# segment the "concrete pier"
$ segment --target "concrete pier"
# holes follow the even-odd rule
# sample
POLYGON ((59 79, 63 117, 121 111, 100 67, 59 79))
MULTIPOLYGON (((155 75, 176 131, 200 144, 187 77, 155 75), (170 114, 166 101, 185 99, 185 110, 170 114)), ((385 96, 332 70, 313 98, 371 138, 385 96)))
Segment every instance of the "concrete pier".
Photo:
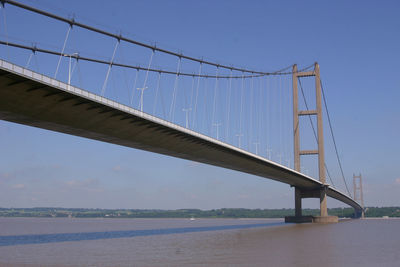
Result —
POLYGON ((328 216, 314 216, 313 219, 313 223, 338 223, 339 219, 338 221, 338 216, 330 216, 326 215, 328 216))
POLYGON ((299 216, 301 217, 293 216, 286 216, 285 218, 285 222, 288 223, 336 223, 339 221, 337 216, 299 216))

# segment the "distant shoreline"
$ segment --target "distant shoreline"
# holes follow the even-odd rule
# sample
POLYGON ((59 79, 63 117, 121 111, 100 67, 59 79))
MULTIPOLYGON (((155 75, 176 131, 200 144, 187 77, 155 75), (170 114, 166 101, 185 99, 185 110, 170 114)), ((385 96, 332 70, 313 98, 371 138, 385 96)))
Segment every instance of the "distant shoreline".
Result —
POLYGON ((400 217, 365 217, 367 218, 363 218, 366 219, 370 220, 381 219, 400 219, 400 217))
MULTIPOLYGON (((255 209, 233 208, 227 208, 207 210, 193 209, 162 210, 154 209, 97 209, 75 208, 67 208, 40 207, 36 208, 0 208, 0 217, 24 217, 59 218, 63 217, 78 218, 220 218, 255 219, 272 218, 280 219, 285 217, 294 215, 294 209, 255 209)), ((367 207, 365 214, 366 218, 377 218, 381 219, 384 217, 393 218, 400 217, 400 207, 367 207)), ((354 210, 351 208, 330 208, 327 213, 343 218, 349 218, 354 217, 354 210)), ((303 209, 303 215, 319 215, 319 209, 303 209)))

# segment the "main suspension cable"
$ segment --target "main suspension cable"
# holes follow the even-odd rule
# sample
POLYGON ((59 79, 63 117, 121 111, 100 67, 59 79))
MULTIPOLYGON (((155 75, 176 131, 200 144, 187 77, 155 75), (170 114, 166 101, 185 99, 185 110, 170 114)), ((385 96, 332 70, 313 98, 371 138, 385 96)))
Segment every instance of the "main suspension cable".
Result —
POLYGON ((6 51, 8 60, 10 57, 10 50, 8 46, 9 36, 8 37, 7 21, 6 17, 4 1, 0 3, 0 7, 2 10, 3 17, 4 33, 5 34, 7 49, 6 47, 7 53, 6 51))
POLYGON ((202 59, 197 58, 189 56, 183 54, 160 48, 155 45, 152 45, 141 42, 125 37, 120 34, 119 35, 78 22, 74 19, 68 19, 64 17, 29 6, 12 0, 1 0, 2 4, 6 3, 47 17, 67 23, 71 26, 75 26, 86 29, 90 31, 114 38, 120 41, 124 41, 129 43, 147 48, 177 57, 184 59, 209 65, 230 70, 231 69, 236 71, 249 73, 253 74, 268 75, 273 75, 292 74, 292 72, 284 72, 289 69, 293 66, 292 65, 276 71, 272 72, 265 72, 257 71, 241 68, 234 67, 220 64, 202 59))
MULTIPOLYGON (((206 74, 200 74, 179 72, 167 70, 142 67, 139 65, 132 65, 109 61, 87 57, 83 57, 78 53, 70 56, 73 58, 80 60, 98 63, 101 64, 110 65, 120 67, 153 72, 175 75, 193 77, 211 78, 226 79, 238 79, 255 77, 259 77, 266 76, 261 74, 233 76, 229 75, 218 76, 206 74)), ((58 56, 69 57, 70 55, 64 54, 57 51, 45 49, 40 48, 36 46, 28 46, 20 44, 7 42, 0 40, 0 45, 5 45, 19 48, 21 49, 30 50, 34 52, 39 52, 58 56)), ((278 75, 283 75, 282 73, 278 75)))
POLYGON ((347 182, 346 182, 342 166, 339 155, 337 147, 335 138, 331 121, 329 112, 325 95, 321 79, 320 78, 320 82, 322 94, 324 102, 324 104, 327 114, 328 121, 333 142, 338 163, 339 165, 342 177, 343 180, 347 191, 350 197, 351 196, 352 196, 348 188, 347 182))

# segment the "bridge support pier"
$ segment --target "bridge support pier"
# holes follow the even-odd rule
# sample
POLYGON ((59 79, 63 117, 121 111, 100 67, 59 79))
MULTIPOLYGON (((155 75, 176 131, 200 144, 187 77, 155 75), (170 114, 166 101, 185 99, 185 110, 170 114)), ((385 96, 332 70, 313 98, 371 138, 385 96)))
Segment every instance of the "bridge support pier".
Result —
POLYGON ((288 223, 334 223, 338 222, 338 216, 328 216, 326 202, 326 186, 323 186, 322 188, 310 191, 305 191, 295 186, 295 216, 285 216, 285 222, 288 223), (302 216, 302 198, 320 198, 320 203, 321 207, 320 212, 320 216, 302 216))
POLYGON ((295 216, 286 216, 285 218, 285 222, 288 223, 303 223, 312 222, 313 216, 302 216, 302 192, 299 188, 295 187, 295 216))
POLYGON ((301 192, 299 188, 295 187, 295 217, 301 217, 302 215, 302 201, 301 192))
POLYGON ((355 216, 354 214, 355 218, 364 218, 365 214, 364 215, 365 211, 363 209, 361 210, 355 210, 355 216))

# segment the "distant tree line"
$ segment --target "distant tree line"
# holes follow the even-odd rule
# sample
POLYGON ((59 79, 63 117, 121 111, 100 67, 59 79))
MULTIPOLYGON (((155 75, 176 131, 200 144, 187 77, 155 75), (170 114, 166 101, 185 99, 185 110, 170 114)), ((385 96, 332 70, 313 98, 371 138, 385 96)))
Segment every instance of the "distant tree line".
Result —
MULTIPOLYGON (((207 210, 193 209, 163 210, 149 209, 95 209, 73 208, 45 208, 0 208, 0 217, 64 217, 87 218, 95 218, 97 217, 106 218, 189 218, 193 217, 200 218, 281 218, 294 215, 294 209, 256 209, 228 208, 207 210)), ((367 207, 365 214, 366 217, 381 217, 385 216, 392 217, 400 217, 400 207, 367 207)), ((328 210, 328 214, 342 217, 354 217, 354 210, 351 208, 333 208, 328 210)), ((303 215, 319 215, 319 209, 303 209, 303 215)))

